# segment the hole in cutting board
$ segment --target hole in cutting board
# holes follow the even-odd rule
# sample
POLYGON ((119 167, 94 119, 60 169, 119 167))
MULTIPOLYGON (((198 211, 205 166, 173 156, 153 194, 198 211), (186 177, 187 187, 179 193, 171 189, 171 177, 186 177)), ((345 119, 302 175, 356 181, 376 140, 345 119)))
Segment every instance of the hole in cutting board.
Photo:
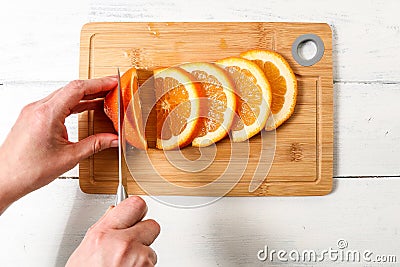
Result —
POLYGON ((297 49, 297 52, 301 58, 302 57, 305 60, 310 60, 316 56, 317 52, 317 44, 312 40, 308 40, 306 41, 302 41, 304 42, 300 43, 297 49))
POLYGON ((325 48, 324 44, 322 40, 318 35, 312 34, 305 34, 296 38, 292 45, 292 55, 296 62, 301 65, 306 67, 311 66, 319 62, 322 58, 324 54, 325 48))

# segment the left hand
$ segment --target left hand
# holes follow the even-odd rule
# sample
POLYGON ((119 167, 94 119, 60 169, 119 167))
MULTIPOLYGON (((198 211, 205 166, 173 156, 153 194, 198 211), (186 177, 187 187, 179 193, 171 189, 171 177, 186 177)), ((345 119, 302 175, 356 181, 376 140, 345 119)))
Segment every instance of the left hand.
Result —
POLYGON ((118 145, 118 138, 115 134, 107 133, 102 133, 90 136, 80 142, 74 143, 69 141, 65 124, 65 118, 72 114, 95 108, 96 106, 101 105, 103 100, 95 98, 103 96, 117 85, 117 77, 106 77, 101 79, 83 80, 77 80, 54 92, 45 98, 24 107, 11 131, 0 149, 0 214, 10 204, 21 197, 49 183, 63 173, 72 168, 81 160, 101 150, 118 145))

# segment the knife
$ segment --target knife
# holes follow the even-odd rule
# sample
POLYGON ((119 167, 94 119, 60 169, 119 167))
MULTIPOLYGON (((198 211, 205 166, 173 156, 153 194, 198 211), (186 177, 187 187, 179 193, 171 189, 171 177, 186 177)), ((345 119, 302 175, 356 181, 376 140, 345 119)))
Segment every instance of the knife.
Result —
POLYGON ((123 184, 122 173, 122 158, 126 143, 122 141, 122 126, 124 118, 124 110, 122 102, 122 98, 121 81, 119 68, 117 69, 118 81, 118 89, 117 87, 118 93, 118 172, 119 182, 117 190, 115 202, 115 206, 119 204, 121 202, 128 197, 128 195, 123 184))

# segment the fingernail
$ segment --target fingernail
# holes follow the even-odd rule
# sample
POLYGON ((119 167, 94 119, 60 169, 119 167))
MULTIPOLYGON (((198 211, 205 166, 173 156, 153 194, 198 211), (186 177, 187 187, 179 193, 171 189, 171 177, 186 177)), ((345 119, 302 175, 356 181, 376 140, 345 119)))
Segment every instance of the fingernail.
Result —
POLYGON ((118 147, 118 138, 117 140, 113 140, 110 145, 110 147, 118 147))

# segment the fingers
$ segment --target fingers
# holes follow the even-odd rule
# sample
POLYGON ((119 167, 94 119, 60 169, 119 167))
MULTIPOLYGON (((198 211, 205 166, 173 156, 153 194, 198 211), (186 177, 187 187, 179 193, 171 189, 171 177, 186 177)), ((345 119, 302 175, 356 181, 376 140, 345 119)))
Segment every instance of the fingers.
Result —
POLYGON ((130 251, 129 251, 127 256, 125 256, 124 261, 128 264, 125 266, 152 266, 156 265, 157 261, 157 256, 154 250, 151 248, 147 246, 141 245, 143 246, 133 246, 130 251))
POLYGON ((101 99, 96 99, 98 100, 92 100, 82 101, 73 108, 71 110, 71 114, 81 113, 82 112, 88 110, 92 110, 100 108, 103 106, 103 102, 105 102, 101 99))
POLYGON ((48 100, 49 104, 54 107, 56 111, 65 116, 71 115, 71 110, 82 100, 86 97, 92 95, 96 96, 103 92, 109 91, 117 86, 117 79, 113 76, 98 79, 84 80, 78 80, 71 82, 64 87, 56 93, 48 100))
POLYGON ((134 238, 146 246, 150 246, 154 241, 156 239, 160 232, 160 228, 159 224, 155 221, 151 219, 143 221, 141 221, 137 223, 132 227, 126 230, 130 233, 128 234, 136 237, 134 238))
POLYGON ((151 254, 149 256, 153 264, 155 265, 157 264, 157 260, 158 260, 156 252, 151 248, 150 247, 148 248, 152 251, 148 252, 151 254))
POLYGON ((145 247, 144 249, 148 256, 147 256, 150 260, 153 265, 156 265, 157 261, 157 255, 153 249, 149 247, 145 247))
POLYGON ((147 211, 147 206, 143 199, 137 196, 131 196, 125 200, 108 212, 107 216, 103 219, 102 223, 107 227, 115 229, 124 229, 129 228, 134 225, 138 222, 142 220, 145 215, 147 211))
POLYGON ((98 134, 92 135, 78 142, 73 144, 72 147, 74 155, 78 155, 78 159, 81 160, 86 158, 98 152, 111 147, 118 147, 118 136, 114 134, 108 133, 100 133, 98 134))
POLYGON ((92 94, 84 96, 82 100, 90 100, 98 98, 103 98, 110 92, 108 91, 103 91, 105 92, 101 92, 94 94, 92 94))

